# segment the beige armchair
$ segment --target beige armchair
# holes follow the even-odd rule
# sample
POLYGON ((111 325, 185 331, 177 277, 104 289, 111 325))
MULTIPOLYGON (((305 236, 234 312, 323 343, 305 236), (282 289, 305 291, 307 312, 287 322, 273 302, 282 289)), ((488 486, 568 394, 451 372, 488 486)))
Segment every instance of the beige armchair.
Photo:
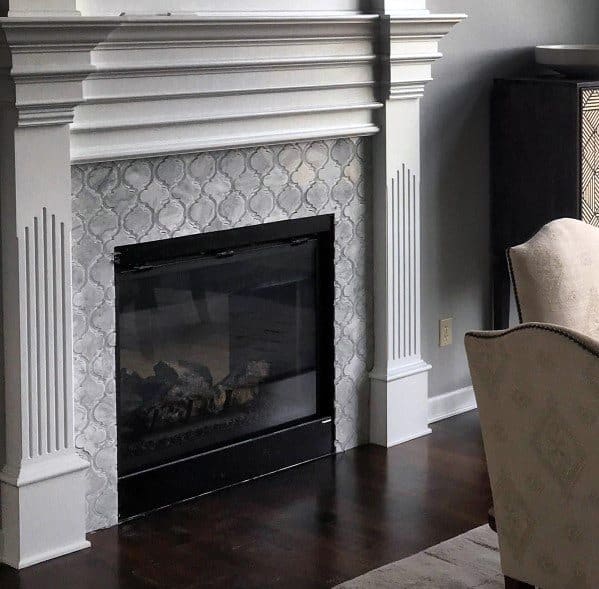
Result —
POLYGON ((598 554, 599 455, 596 449, 599 415, 599 229, 573 219, 560 219, 546 225, 529 241, 508 251, 508 261, 521 321, 529 322, 511 331, 467 334, 466 344, 480 415, 494 498, 494 516, 499 534, 503 569, 506 575, 506 587, 540 586, 544 589, 599 586, 598 554))
POLYGON ((592 589, 599 585, 599 341, 570 329, 544 324, 525 324, 508 331, 468 333, 466 337, 466 347, 479 410, 493 496, 503 573, 506 577, 506 587, 536 586, 545 589, 592 589))

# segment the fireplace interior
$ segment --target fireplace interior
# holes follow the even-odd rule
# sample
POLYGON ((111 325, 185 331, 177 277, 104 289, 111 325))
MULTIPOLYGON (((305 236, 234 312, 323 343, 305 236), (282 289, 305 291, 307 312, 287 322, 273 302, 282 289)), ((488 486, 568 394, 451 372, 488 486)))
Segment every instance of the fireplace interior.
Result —
POLYGON ((331 453, 334 441, 333 262, 333 217, 326 215, 115 248, 117 319, 117 377, 119 514, 121 520, 169 504, 331 453))

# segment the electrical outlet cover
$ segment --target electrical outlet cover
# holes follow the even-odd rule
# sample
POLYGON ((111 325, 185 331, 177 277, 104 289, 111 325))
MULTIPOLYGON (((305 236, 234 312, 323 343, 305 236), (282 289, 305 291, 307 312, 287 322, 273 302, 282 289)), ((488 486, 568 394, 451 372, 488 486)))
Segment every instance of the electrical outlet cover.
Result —
POLYGON ((451 345, 453 340, 453 318, 448 318, 444 319, 441 319, 439 323, 439 346, 443 347, 451 345))

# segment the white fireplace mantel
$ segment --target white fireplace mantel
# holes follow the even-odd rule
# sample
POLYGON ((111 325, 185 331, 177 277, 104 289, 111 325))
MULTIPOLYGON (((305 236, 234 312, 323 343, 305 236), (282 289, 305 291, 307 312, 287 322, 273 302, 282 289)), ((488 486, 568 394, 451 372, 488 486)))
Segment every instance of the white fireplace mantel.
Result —
POLYGON ((371 391, 371 441, 389 446, 427 433, 428 366, 420 354, 419 201, 420 166, 419 101, 437 58, 439 41, 464 15, 429 15, 422 0, 378 0, 370 12, 360 12, 352 0, 325 3, 307 2, 303 13, 287 11, 285 2, 269 12, 270 1, 247 4, 261 11, 191 12, 194 6, 215 10, 211 2, 172 2, 179 7, 171 16, 117 15, 117 5, 151 9, 157 2, 105 2, 106 15, 98 16, 101 3, 94 0, 11 0, 7 18, 1 18, 0 83, 2 155, 0 165, 4 377, 5 449, 0 479, 2 516, 0 560, 18 569, 89 546, 85 538, 84 461, 76 455, 73 440, 70 169, 76 163, 350 136, 374 136, 375 359, 371 391))

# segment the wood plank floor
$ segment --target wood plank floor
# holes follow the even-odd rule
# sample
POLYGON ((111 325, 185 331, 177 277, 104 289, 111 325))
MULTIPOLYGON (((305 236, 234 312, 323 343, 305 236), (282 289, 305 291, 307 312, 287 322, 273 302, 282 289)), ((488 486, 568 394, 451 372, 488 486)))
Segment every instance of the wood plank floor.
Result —
POLYGON ((286 588, 327 588, 379 566, 404 557, 484 523, 491 498, 476 411, 433 425, 433 434, 389 450, 368 445, 337 456, 320 460, 183 504, 90 536, 94 548, 17 573, 6 567, 0 568, 1 589, 189 589, 204 588, 251 589, 286 588))

